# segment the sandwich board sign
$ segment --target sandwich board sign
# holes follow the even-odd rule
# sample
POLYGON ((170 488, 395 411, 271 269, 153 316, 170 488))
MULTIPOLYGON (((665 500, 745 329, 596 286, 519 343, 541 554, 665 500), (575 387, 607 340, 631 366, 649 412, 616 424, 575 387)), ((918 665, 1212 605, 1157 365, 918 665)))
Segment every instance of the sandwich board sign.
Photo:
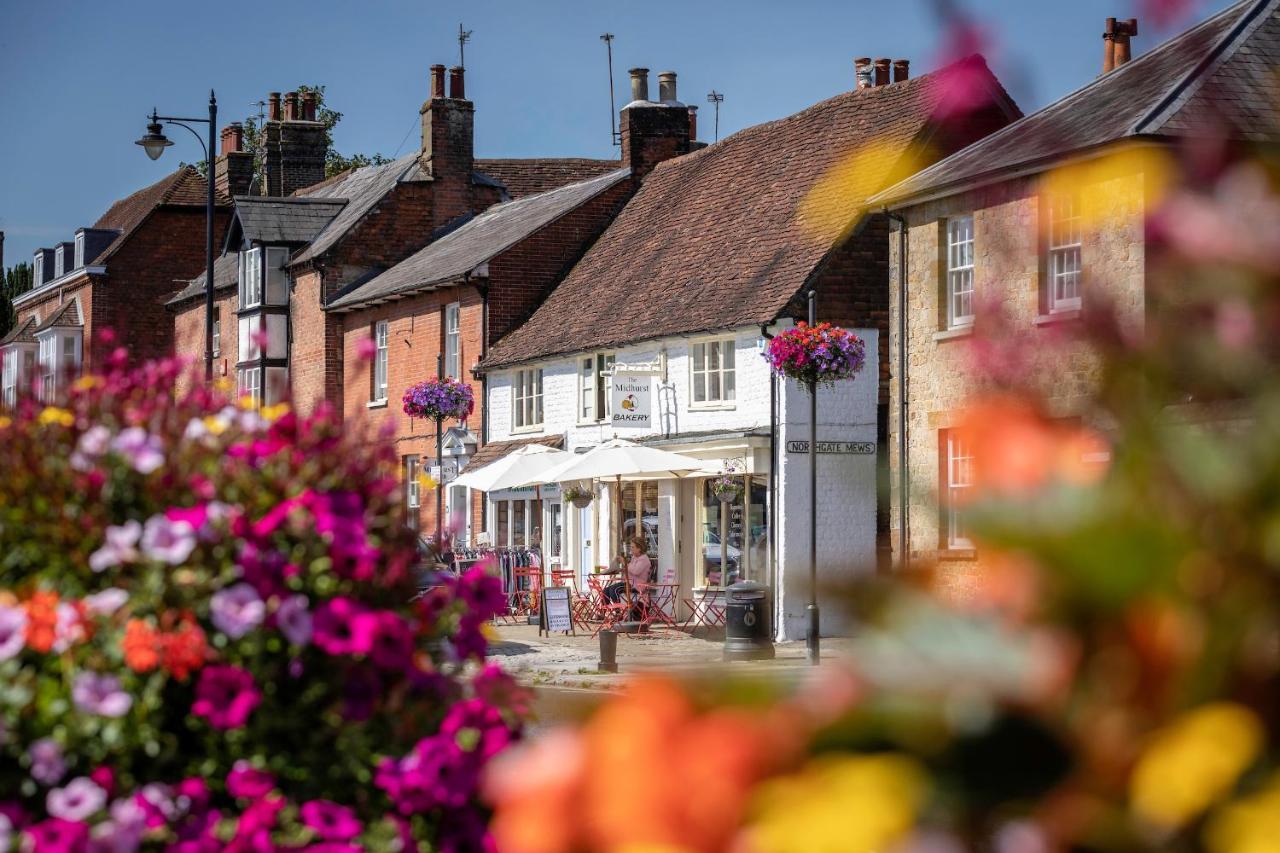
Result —
POLYGON ((611 419, 613 427, 647 429, 652 426, 652 374, 632 374, 615 372, 611 379, 611 419))
POLYGON ((541 599, 539 633, 563 632, 575 635, 571 606, 571 589, 565 586, 551 586, 542 588, 541 599))

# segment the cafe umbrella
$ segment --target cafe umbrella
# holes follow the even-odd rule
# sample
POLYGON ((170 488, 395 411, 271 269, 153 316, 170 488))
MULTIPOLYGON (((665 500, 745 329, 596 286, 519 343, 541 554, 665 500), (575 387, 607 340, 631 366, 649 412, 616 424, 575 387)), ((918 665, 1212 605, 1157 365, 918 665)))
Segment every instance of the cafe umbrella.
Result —
POLYGON ((531 444, 518 448, 493 462, 473 470, 467 470, 453 481, 451 485, 462 486, 485 492, 490 492, 514 488, 526 485, 539 485, 544 481, 537 480, 542 474, 572 459, 572 455, 560 450, 539 444, 531 444))

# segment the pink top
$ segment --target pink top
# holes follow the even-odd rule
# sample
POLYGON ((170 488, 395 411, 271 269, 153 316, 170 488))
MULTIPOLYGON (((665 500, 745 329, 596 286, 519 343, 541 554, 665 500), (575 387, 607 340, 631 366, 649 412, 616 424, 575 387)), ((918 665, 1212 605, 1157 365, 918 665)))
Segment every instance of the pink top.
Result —
POLYGON ((647 555, 641 555, 631 559, 628 564, 627 570, 632 588, 640 588, 648 585, 652 567, 651 562, 647 555))

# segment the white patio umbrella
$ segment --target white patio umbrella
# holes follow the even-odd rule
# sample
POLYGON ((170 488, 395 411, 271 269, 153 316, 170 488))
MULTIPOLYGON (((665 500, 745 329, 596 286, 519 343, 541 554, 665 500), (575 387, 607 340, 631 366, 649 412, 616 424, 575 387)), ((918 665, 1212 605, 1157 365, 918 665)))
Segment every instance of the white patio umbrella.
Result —
POLYGON ((531 444, 520 447, 491 463, 475 469, 467 470, 453 481, 452 485, 463 486, 480 491, 489 492, 508 489, 544 482, 538 479, 545 472, 571 459, 572 455, 563 451, 540 444, 531 444))

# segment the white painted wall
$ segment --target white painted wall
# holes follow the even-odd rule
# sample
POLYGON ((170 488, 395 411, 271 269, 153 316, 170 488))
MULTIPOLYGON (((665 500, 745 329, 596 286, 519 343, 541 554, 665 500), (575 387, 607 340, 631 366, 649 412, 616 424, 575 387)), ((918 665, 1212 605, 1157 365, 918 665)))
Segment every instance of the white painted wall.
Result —
MULTIPOLYGON (((564 435, 566 451, 593 446, 612 437, 631 438, 704 432, 767 430, 770 424, 769 367, 761 355, 762 340, 758 326, 716 336, 675 337, 611 351, 619 364, 654 362, 664 353, 667 361, 664 382, 655 388, 655 425, 649 429, 615 428, 609 423, 578 423, 579 387, 578 362, 589 353, 560 357, 533 366, 543 368, 544 422, 538 430, 512 430, 514 369, 495 372, 488 377, 489 442, 543 435, 564 435), (736 401, 713 409, 691 406, 690 350, 692 343, 731 336, 735 342, 736 401)), ((784 451, 788 440, 808 440, 808 393, 800 384, 783 382, 780 393, 778 525, 780 597, 775 597, 778 635, 786 639, 802 638, 807 625, 809 529, 808 456, 784 451)), ((843 580, 875 568, 876 456, 822 454, 819 458, 818 567, 820 580, 843 580)), ((818 441, 876 441, 877 331, 855 330, 866 343, 867 362, 859 378, 819 392, 818 441)), ((665 536, 659 575, 676 577, 675 542, 680 501, 691 501, 691 494, 673 482, 663 482, 659 494, 660 535, 665 536)), ((831 599, 823 598, 823 633, 838 633, 846 627, 831 599)), ((609 497, 607 488, 597 517, 596 541, 607 541, 609 497)), ((574 553, 578 536, 576 520, 567 526, 566 553, 574 553)), ((767 453, 748 461, 754 473, 768 473, 767 453)), ((692 506, 684 512, 689 530, 692 506)), ((692 545, 686 532, 686 550, 692 545)))

